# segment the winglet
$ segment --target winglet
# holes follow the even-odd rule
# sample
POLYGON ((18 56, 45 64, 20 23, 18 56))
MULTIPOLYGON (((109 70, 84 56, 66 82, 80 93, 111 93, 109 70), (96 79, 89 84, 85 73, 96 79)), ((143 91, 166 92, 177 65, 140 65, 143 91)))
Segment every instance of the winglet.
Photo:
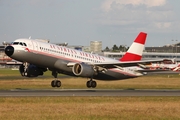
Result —
POLYGON ((146 41, 147 33, 141 32, 139 34, 130 47, 123 57, 119 60, 122 61, 136 61, 141 60, 143 51, 144 49, 144 45, 146 41))

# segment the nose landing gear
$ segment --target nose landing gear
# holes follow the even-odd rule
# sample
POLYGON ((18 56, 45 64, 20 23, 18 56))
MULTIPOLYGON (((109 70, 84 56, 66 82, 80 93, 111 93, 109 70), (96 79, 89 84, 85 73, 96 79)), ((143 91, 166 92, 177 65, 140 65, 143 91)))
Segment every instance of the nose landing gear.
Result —
MULTIPOLYGON (((54 87, 61 87, 61 81, 57 79, 58 72, 56 71, 52 71, 52 76, 54 76, 55 80, 52 80, 51 82, 51 86, 54 87)), ((97 84, 96 81, 95 81, 91 78, 88 82, 87 80, 86 86, 89 88, 96 88, 97 84)))

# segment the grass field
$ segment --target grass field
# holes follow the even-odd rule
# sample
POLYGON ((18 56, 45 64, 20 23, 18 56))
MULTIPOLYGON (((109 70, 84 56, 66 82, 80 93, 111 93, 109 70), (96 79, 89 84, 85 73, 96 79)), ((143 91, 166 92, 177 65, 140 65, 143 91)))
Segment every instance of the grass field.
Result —
MULTIPOLYGON (((0 120, 50 120, 52 119, 71 120, 126 120, 162 120, 180 120, 180 97, 164 97, 158 96, 160 97, 0 97, 0 120)), ((97 89, 155 89, 180 89, 180 76, 177 74, 165 74, 167 75, 162 75, 146 76, 128 80, 107 82, 103 81, 97 81, 98 84, 97 89)), ((51 73, 47 72, 44 77, 32 78, 27 78, 21 77, 18 71, 14 71, 5 69, 7 70, 0 70, 0 89, 14 89, 18 88, 27 89, 52 89, 50 85, 51 79, 52 81, 51 73)), ((82 88, 86 88, 85 84, 86 84, 87 79, 83 78, 63 78, 63 76, 60 76, 62 87, 56 89, 82 88)))
POLYGON ((180 97, 4 97, 0 97, 0 119, 3 120, 52 120, 92 120, 159 120, 180 120, 180 97))

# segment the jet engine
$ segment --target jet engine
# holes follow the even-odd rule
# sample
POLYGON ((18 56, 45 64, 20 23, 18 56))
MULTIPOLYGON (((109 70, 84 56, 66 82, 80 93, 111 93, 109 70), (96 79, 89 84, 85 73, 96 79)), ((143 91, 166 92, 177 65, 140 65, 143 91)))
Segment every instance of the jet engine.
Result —
POLYGON ((73 66, 72 70, 74 74, 74 75, 82 77, 93 77, 91 76, 95 75, 96 71, 94 70, 92 66, 82 63, 83 64, 77 63, 73 66))
POLYGON ((43 75, 43 72, 47 71, 47 69, 41 68, 31 64, 30 63, 27 67, 22 64, 21 66, 20 64, 19 70, 22 76, 29 77, 36 77, 40 75, 43 75))

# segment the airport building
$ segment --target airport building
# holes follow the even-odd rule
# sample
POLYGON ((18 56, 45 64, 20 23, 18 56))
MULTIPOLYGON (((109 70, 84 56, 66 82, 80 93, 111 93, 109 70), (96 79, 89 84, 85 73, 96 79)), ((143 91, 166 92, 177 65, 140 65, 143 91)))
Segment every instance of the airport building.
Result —
POLYGON ((148 52, 153 52, 166 53, 180 53, 180 43, 176 43, 178 44, 165 45, 161 47, 145 47, 145 51, 148 52))
POLYGON ((90 48, 91 52, 96 53, 100 53, 102 50, 102 41, 91 41, 90 44, 90 48))

